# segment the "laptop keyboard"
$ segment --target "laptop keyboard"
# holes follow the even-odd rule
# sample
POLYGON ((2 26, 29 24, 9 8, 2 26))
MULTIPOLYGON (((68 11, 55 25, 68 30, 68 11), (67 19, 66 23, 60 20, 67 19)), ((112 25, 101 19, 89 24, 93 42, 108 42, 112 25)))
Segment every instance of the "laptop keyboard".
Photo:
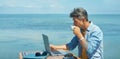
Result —
POLYGON ((57 51, 53 51, 54 54, 63 54, 61 52, 57 51))

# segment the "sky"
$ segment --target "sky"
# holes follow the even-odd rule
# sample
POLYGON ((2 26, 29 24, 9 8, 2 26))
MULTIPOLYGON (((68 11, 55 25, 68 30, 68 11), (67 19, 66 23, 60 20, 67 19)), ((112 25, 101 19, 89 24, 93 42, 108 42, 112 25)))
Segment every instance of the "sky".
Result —
POLYGON ((67 14, 69 13, 75 8, 81 7, 87 10, 89 14, 120 14, 120 0, 0 0, 0 14, 67 14))

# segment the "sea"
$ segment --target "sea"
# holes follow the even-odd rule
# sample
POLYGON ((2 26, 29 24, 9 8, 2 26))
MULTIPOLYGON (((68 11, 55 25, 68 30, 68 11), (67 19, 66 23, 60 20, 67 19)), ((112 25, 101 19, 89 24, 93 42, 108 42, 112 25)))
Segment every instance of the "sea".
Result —
MULTIPOLYGON (((71 29, 71 25, 73 25, 72 17, 71 19, 69 16, 69 14, 0 14, 0 59, 19 59, 19 53, 22 52, 39 51, 45 51, 42 35, 42 34, 46 34, 49 38, 50 44, 59 45, 65 44, 70 42, 70 41, 74 36, 74 35, 71 29)), ((90 14, 89 16, 89 20, 100 27, 104 34, 104 40, 103 38, 104 44, 104 59, 120 59, 120 45, 119 47, 120 41, 120 14, 90 14)), ((77 55, 78 51, 76 46, 76 49, 75 49, 71 51, 70 52, 74 53, 77 57, 78 53, 77 55)))

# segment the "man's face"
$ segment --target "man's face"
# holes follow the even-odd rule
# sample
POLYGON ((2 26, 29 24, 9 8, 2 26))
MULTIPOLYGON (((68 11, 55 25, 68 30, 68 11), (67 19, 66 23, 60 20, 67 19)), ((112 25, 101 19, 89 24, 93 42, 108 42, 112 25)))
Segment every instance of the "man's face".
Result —
POLYGON ((83 21, 78 19, 79 18, 73 17, 73 22, 75 23, 72 23, 76 26, 80 27, 80 29, 83 25, 83 21))

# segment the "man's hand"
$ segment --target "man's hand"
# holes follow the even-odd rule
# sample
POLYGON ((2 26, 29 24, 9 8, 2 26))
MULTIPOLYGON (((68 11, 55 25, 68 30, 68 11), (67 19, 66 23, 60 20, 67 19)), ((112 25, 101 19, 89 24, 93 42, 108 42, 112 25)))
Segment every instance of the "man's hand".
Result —
POLYGON ((81 38, 82 37, 83 37, 79 27, 78 26, 74 26, 73 32, 76 36, 81 38))
POLYGON ((53 51, 57 50, 55 46, 51 44, 50 43, 50 47, 52 51, 53 51))

